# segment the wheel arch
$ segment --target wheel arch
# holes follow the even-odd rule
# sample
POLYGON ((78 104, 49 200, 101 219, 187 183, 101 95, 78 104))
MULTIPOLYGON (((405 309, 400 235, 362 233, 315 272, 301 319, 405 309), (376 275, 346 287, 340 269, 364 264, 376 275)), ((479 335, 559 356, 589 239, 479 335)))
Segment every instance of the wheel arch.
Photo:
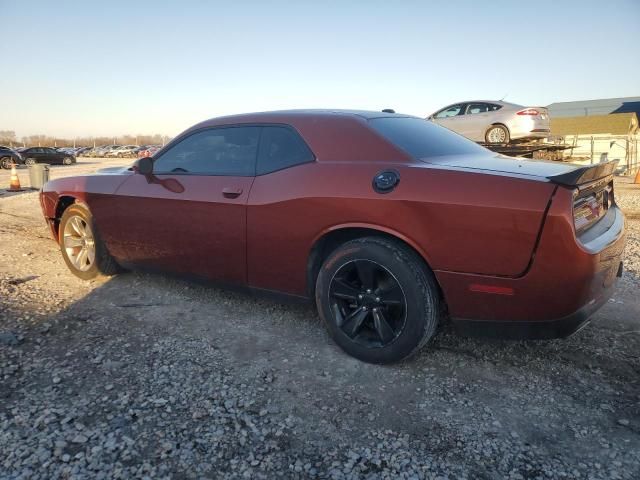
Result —
POLYGON ((485 137, 486 135, 486 134, 491 128, 496 126, 500 126, 505 128, 509 134, 511 133, 509 127, 504 123, 500 121, 495 121, 497 122, 493 122, 486 128, 485 133, 485 137))
POLYGON ((366 237, 382 237, 402 244, 414 252, 422 261, 424 267, 434 274, 442 299, 442 289, 431 267, 431 263, 426 252, 417 245, 413 240, 398 232, 382 226, 365 224, 348 224, 346 225, 338 225, 325 230, 315 238, 309 253, 307 261, 307 293, 310 298, 314 298, 316 281, 322 264, 328 255, 339 246, 354 239, 366 237))
POLYGON ((84 207, 88 208, 84 202, 78 198, 67 194, 59 196, 55 206, 53 222, 54 228, 57 236, 60 222, 65 210, 72 205, 77 204, 83 205, 84 207))

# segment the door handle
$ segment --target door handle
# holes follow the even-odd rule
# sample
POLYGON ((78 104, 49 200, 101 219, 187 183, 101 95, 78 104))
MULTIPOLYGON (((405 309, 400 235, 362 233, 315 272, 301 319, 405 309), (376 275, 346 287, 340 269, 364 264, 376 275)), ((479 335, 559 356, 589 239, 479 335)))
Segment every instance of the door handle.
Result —
POLYGON ((224 197, 229 198, 236 198, 242 194, 243 190, 240 188, 234 188, 225 187, 222 191, 224 197))

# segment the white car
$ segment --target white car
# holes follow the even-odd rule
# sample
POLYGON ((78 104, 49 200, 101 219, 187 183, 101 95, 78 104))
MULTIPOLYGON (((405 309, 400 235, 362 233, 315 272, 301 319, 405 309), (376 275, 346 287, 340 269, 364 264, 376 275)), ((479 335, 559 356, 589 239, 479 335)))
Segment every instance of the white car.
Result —
POLYGON ((107 157, 130 157, 134 156, 134 151, 139 147, 136 145, 124 145, 106 152, 105 155, 107 157))
POLYGON ((450 105, 430 115, 427 119, 436 123, 477 142, 492 144, 507 144, 514 140, 523 140, 541 138, 547 138, 550 134, 550 124, 548 110, 543 107, 528 107, 501 101, 489 101, 481 100, 461 102, 450 105))

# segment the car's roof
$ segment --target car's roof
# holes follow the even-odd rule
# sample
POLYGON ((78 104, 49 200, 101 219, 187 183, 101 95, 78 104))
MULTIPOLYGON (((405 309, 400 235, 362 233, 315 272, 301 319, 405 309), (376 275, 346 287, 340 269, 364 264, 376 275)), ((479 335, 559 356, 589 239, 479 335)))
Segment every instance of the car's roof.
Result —
POLYGON ((298 119, 313 117, 323 118, 335 116, 359 117, 367 120, 375 118, 392 117, 412 117, 408 115, 378 111, 338 109, 294 109, 290 110, 286 110, 259 112, 224 116, 212 118, 200 123, 200 127, 210 123, 220 124, 221 123, 253 123, 280 121, 284 123, 294 122, 298 119))
POLYGON ((474 100, 466 100, 453 103, 448 106, 466 103, 491 103, 506 106, 522 107, 521 105, 503 101, 501 100, 494 100, 479 99, 474 100))
POLYGON ((388 161, 393 158, 395 162, 404 157, 407 161, 411 158, 397 147, 386 140, 366 125, 369 120, 381 118, 419 118, 414 116, 379 111, 330 109, 300 109, 250 113, 212 118, 196 124, 180 134, 169 143, 169 147, 194 132, 202 129, 225 126, 278 124, 288 125, 296 129, 314 153, 318 161, 331 161, 335 162, 346 161, 388 161))

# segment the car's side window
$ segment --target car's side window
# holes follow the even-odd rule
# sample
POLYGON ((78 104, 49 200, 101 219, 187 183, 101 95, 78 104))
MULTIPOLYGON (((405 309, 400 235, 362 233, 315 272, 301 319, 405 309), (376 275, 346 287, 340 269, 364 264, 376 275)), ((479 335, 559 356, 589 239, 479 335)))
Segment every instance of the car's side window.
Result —
POLYGON ((282 126, 264 126, 262 133, 260 143, 256 173, 258 175, 272 172, 300 164, 314 161, 315 157, 307 145, 297 132, 290 128, 282 126))
POLYGON ((154 160, 154 173, 189 174, 231 176, 253 176, 255 171, 258 143, 261 127, 251 126, 239 127, 224 127, 207 129, 193 134, 180 141, 154 160))
POLYGON ((487 104, 488 106, 488 111, 496 111, 502 108, 502 106, 501 105, 493 104, 487 104))
POLYGON ((459 105, 454 105, 446 108, 435 114, 435 118, 446 118, 453 117, 459 115, 461 111, 463 106, 462 104, 457 104, 459 105))
POLYGON ((486 113, 488 110, 488 105, 485 103, 472 103, 468 105, 466 112, 467 114, 471 114, 486 113))

